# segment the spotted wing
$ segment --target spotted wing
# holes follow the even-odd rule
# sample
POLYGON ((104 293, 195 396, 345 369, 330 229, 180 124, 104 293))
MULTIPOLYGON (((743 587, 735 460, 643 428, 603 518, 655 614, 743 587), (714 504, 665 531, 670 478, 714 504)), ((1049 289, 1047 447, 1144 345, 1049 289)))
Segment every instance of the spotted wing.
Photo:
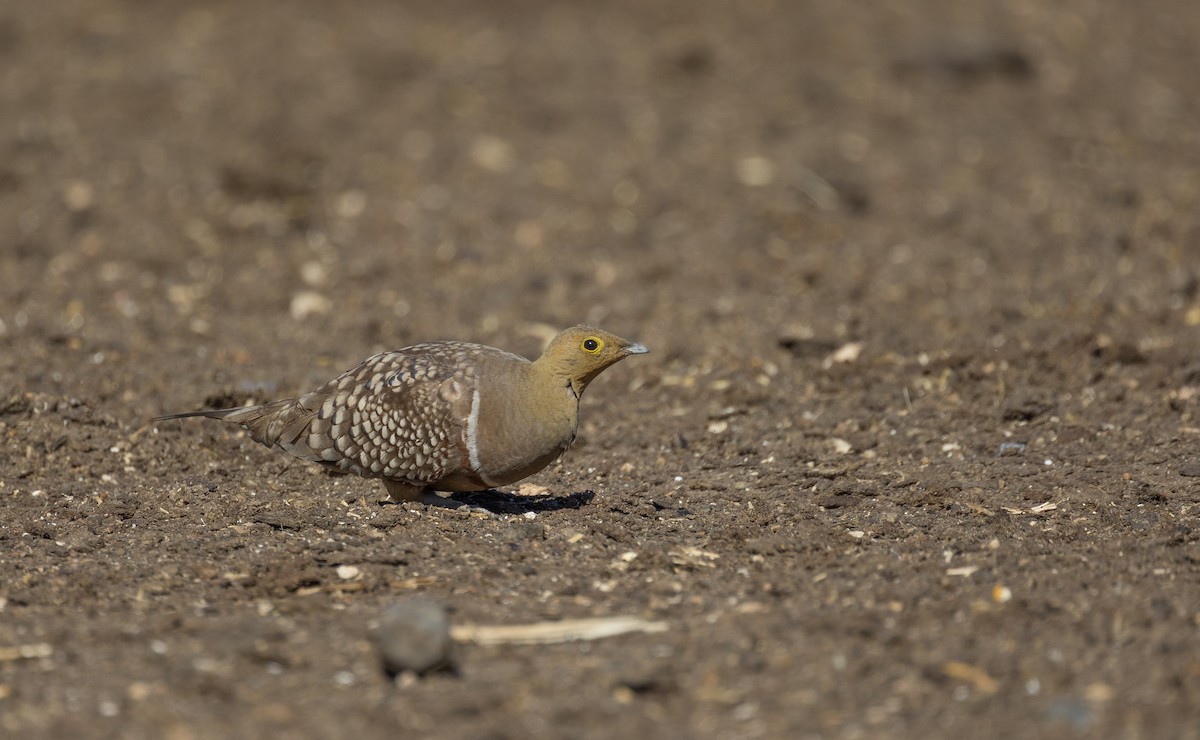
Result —
POLYGON ((463 430, 470 408, 475 381, 475 364, 472 360, 472 344, 442 343, 409 347, 370 358, 317 391, 295 400, 313 414, 289 451, 301 457, 330 465, 344 471, 368 477, 384 477, 422 486, 442 479, 464 466, 463 430))

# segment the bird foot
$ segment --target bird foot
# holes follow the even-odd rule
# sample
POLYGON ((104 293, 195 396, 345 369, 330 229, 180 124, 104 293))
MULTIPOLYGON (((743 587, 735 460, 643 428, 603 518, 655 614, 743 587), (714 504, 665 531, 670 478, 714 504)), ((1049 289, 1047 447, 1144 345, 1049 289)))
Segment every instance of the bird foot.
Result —
POLYGON ((394 503, 412 502, 445 509, 460 510, 471 515, 495 518, 496 514, 484 508, 452 498, 450 493, 437 492, 430 489, 385 479, 383 482, 388 492, 388 501, 394 503))
POLYGON ((431 491, 424 491, 421 497, 421 502, 427 506, 445 508, 463 512, 471 515, 489 518, 498 518, 495 513, 479 506, 456 500, 449 495, 431 491))

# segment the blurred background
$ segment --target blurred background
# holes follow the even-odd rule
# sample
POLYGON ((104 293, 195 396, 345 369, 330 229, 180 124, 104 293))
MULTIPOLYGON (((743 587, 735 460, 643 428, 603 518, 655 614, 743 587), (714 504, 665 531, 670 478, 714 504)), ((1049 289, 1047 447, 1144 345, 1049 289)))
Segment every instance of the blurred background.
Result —
POLYGON ((63 342, 90 358, 131 359, 131 388, 157 393, 158 356, 202 361, 170 370, 178 386, 199 382, 214 353, 251 361, 264 377, 284 377, 295 357, 332 356, 342 365, 378 349, 434 338, 475 339, 534 354, 553 328, 587 320, 654 346, 661 361, 735 361, 770 352, 780 337, 867 341, 876 351, 926 350, 1037 334, 1074 320, 1120 334, 1130 313, 1170 324, 1197 324, 1198 56, 1200 17, 1187 3, 1153 2, 1136 12, 1107 2, 914 2, 885 6, 825 2, 667 3, 454 2, 48 3, 13 5, 0 16, 0 341, 14 351, 1 369, 12 379, 17 355, 55 366, 45 346, 63 342))

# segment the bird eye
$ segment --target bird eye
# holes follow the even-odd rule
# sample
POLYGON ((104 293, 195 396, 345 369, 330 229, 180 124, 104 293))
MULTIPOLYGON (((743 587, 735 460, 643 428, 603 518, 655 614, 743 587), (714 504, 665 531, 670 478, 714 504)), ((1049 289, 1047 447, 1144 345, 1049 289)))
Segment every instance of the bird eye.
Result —
POLYGON ((603 346, 603 342, 597 338, 589 337, 582 342, 581 347, 584 351, 593 354, 595 354, 599 352, 603 346))

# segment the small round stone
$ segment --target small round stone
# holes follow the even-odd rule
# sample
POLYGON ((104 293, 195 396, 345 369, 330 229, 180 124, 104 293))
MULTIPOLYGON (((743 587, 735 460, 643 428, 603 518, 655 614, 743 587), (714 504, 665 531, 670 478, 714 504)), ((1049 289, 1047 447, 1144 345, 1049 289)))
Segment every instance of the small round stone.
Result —
POLYGON ((412 672, 420 674, 451 665, 451 642, 449 618, 444 608, 434 600, 424 597, 411 597, 387 607, 382 616, 374 638, 385 669, 393 674, 412 672))

